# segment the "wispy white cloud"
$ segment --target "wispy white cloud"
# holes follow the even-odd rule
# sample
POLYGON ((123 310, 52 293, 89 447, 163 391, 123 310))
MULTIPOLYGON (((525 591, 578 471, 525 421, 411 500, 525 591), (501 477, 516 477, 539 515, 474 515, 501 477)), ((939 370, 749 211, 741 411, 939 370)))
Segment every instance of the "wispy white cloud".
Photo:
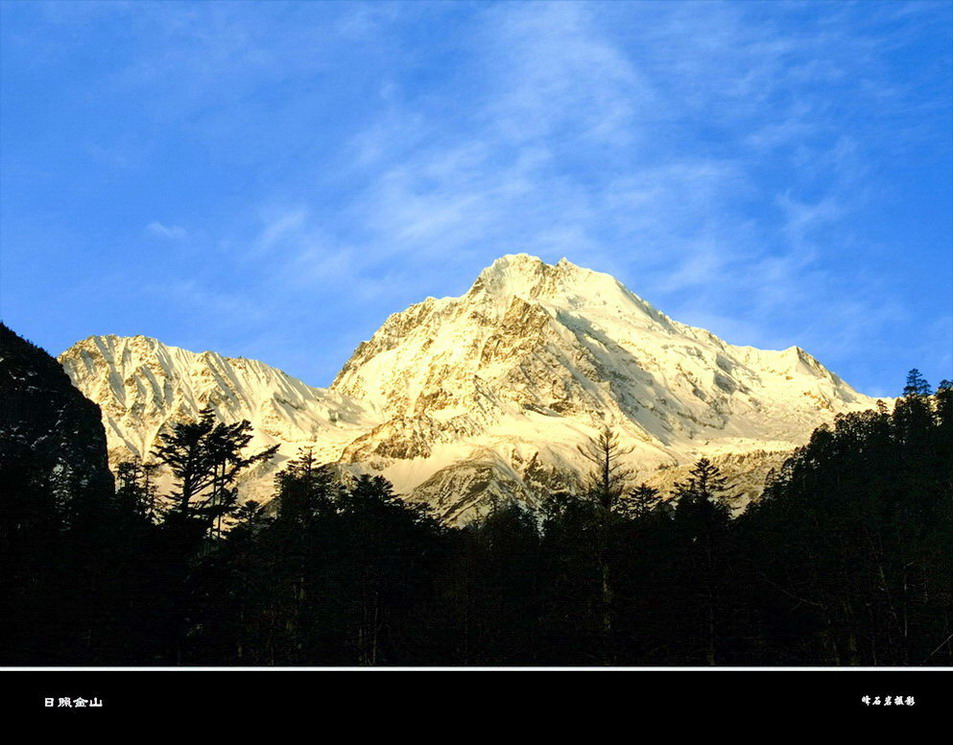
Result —
POLYGON ((495 87, 484 113, 491 125, 504 137, 518 143, 552 137, 558 133, 566 133, 588 144, 631 145, 634 137, 644 134, 634 124, 639 114, 650 111, 658 102, 654 89, 622 51, 596 29, 592 9, 581 3, 526 3, 498 6, 484 18, 483 35, 478 37, 485 45, 490 84, 495 87))
POLYGON ((180 226, 168 226, 158 221, 152 221, 146 226, 145 231, 150 235, 177 241, 185 239, 188 235, 188 231, 184 228, 180 226))
POLYGON ((258 252, 265 253, 296 237, 307 226, 308 212, 305 207, 294 207, 272 211, 263 218, 264 225, 253 245, 258 252))

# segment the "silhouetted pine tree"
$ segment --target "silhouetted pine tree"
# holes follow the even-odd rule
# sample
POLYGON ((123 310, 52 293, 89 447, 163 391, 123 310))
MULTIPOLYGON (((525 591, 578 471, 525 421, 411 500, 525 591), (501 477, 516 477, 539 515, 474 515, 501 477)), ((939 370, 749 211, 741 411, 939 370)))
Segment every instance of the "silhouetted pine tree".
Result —
POLYGON ((130 461, 121 462, 117 465, 116 472, 117 487, 116 492, 116 499, 124 511, 137 516, 152 523, 157 517, 157 509, 158 491, 156 481, 156 476, 159 466, 155 463, 145 463, 137 458, 130 461))
POLYGON ((645 516, 661 504, 661 494, 659 490, 643 482, 623 495, 616 505, 616 511, 625 517, 631 519, 637 519, 645 516))
POLYGON ((166 516, 166 523, 173 522, 184 529, 191 525, 203 533, 215 530, 220 534, 223 517, 230 514, 238 507, 238 497, 235 483, 240 473, 257 463, 269 460, 277 452, 277 445, 250 456, 241 455, 252 439, 251 425, 247 420, 230 425, 215 422, 215 412, 210 406, 201 411, 199 420, 176 423, 170 431, 158 434, 159 444, 153 449, 153 456, 170 470, 175 480, 173 491, 167 497, 173 504, 166 516))
POLYGON ((701 458, 692 468, 687 479, 674 485, 673 498, 677 505, 674 515, 676 529, 684 544, 679 561, 683 570, 680 584, 685 590, 685 629, 691 636, 687 651, 703 653, 703 657, 696 661, 711 665, 722 663, 719 641, 724 621, 730 551, 729 532, 729 511, 723 500, 732 498, 727 481, 718 468, 705 458, 701 458))
POLYGON ((437 631, 451 630, 455 637, 449 646, 447 663, 466 665, 509 665, 532 664, 537 658, 539 644, 540 586, 540 536, 535 516, 524 507, 512 502, 496 503, 486 517, 462 528, 454 537, 454 553, 441 580, 443 591, 439 599, 449 607, 437 616, 444 629, 430 627, 437 631))

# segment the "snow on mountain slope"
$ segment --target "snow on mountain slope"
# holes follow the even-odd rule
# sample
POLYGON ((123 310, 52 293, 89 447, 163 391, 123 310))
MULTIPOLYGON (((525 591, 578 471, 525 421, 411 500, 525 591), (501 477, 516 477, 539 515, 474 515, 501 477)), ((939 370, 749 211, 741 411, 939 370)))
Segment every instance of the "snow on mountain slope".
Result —
POLYGON ((343 457, 394 475, 398 487, 445 506, 446 517, 455 517, 451 496, 454 470, 464 480, 477 471, 515 476, 515 488, 533 501, 525 479, 547 484, 563 472, 585 468, 575 446, 606 424, 618 430, 642 476, 691 462, 704 455, 717 458, 739 453, 787 451, 806 441, 812 430, 839 412, 873 407, 876 401, 860 394, 798 347, 776 352, 729 345, 709 332, 675 322, 607 275, 577 267, 564 259, 554 266, 527 255, 504 256, 481 273, 469 291, 460 298, 429 299, 389 318, 369 342, 362 343, 334 381, 331 390, 365 401, 382 413, 386 421, 347 447, 343 457))
POLYGON ((748 498, 757 494, 765 471, 837 413, 873 407, 877 401, 858 393, 803 350, 768 351, 730 345, 709 332, 673 321, 609 276, 561 261, 554 266, 524 254, 503 256, 482 272, 467 293, 458 298, 428 299, 388 318, 370 340, 360 344, 327 391, 313 388, 257 361, 186 352, 146 338, 93 337, 77 344, 59 358, 77 387, 102 407, 111 446, 136 454, 146 453, 160 428, 212 402, 224 420, 250 419, 262 444, 280 443, 284 458, 311 443, 321 458, 387 476, 410 499, 428 501, 450 522, 485 513, 493 499, 515 498, 534 505, 547 490, 561 486, 575 488, 586 465, 576 447, 606 424, 618 431, 641 478, 666 487, 701 455, 714 459, 744 484, 748 498))
POLYGON ((314 446, 316 456, 327 461, 336 461, 345 445, 377 422, 375 415, 365 406, 344 396, 309 386, 262 362, 241 358, 226 358, 213 352, 194 353, 141 336, 130 337, 92 336, 72 346, 58 358, 78 390, 101 406, 112 465, 135 456, 147 459, 159 432, 175 422, 197 418, 199 410, 211 404, 220 420, 230 423, 246 419, 253 424, 254 438, 250 446, 255 451, 278 443, 279 455, 271 465, 261 467, 243 487, 244 497, 267 498, 271 497, 271 475, 303 446, 314 446))

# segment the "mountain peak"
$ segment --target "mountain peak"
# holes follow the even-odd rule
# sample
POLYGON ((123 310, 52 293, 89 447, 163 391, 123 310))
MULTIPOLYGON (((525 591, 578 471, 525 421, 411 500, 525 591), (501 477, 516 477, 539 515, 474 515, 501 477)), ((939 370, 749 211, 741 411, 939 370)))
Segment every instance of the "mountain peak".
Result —
POLYGON ((549 264, 535 256, 522 253, 504 255, 482 271, 463 299, 472 302, 489 302, 506 307, 514 297, 548 306, 554 311, 628 317, 641 326, 662 327, 670 332, 675 331, 670 318, 627 288, 612 275, 576 265, 564 257, 555 264, 549 264))
POLYGON ((562 296, 592 297, 607 293, 616 295, 627 291, 613 276, 578 266, 563 258, 554 264, 547 263, 538 257, 523 253, 503 255, 480 272, 468 295, 472 296, 483 292, 502 297, 516 296, 526 299, 550 299, 562 296))
POLYGON ((564 257, 554 264, 549 264, 539 257, 524 253, 506 254, 498 258, 489 266, 482 270, 478 278, 489 280, 507 278, 511 280, 517 279, 531 281, 558 275, 564 277, 579 275, 587 277, 594 275, 607 277, 615 282, 614 278, 576 265, 564 257))
POLYGON ((523 253, 504 255, 495 260, 492 264, 481 271, 474 285, 481 283, 487 287, 495 290, 511 287, 515 289, 530 287, 550 274, 555 267, 546 263, 538 257, 523 253))

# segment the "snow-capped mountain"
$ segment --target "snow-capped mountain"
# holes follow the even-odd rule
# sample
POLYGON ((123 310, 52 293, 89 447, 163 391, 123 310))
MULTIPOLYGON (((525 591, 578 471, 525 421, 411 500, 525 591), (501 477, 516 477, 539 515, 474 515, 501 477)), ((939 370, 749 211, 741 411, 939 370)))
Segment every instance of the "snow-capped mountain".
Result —
POLYGON ((271 464, 260 466, 243 485, 243 495, 261 500, 271 498, 271 475, 289 458, 294 457, 301 447, 313 446, 316 457, 326 462, 336 461, 346 445, 377 424, 379 419, 362 403, 323 389, 313 388, 279 370, 257 361, 241 358, 225 358, 213 352, 194 353, 145 337, 92 336, 75 344, 58 358, 77 388, 101 407, 112 464, 135 457, 148 459, 159 432, 175 422, 197 418, 200 410, 211 404, 220 420, 231 423, 246 419, 253 424, 254 438, 249 446, 254 452, 278 443, 279 455, 271 464))
MULTIPOLYGON (((321 458, 387 476, 408 498, 429 501, 447 521, 463 520, 486 510, 494 497, 515 498, 533 505, 548 488, 575 484, 586 463, 576 448, 607 424, 618 432, 641 479, 667 486, 701 455, 712 458, 738 479, 749 497, 757 493, 765 472, 836 413, 873 407, 877 401, 858 393, 799 347, 776 352, 730 345, 708 332, 670 319, 608 275, 577 267, 564 259, 554 266, 524 254, 503 256, 482 272, 467 293, 458 298, 428 299, 388 318, 370 340, 359 345, 328 390, 312 388, 261 362, 188 352, 145 338, 92 337, 73 346, 59 358, 77 387, 101 406, 114 461, 124 453, 146 454, 160 428, 211 403, 225 421, 249 418, 262 444, 279 443, 282 457, 293 456, 302 445, 313 445, 321 458)), ((246 486, 261 497, 266 487, 246 486)))

